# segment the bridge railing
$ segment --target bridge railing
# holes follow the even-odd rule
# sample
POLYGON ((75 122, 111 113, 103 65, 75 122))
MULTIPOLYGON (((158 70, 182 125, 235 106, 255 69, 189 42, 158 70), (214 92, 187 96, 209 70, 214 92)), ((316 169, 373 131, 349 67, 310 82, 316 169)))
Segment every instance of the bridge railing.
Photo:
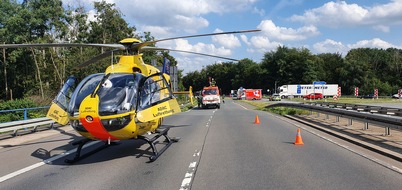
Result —
POLYGON ((16 109, 8 110, 0 110, 0 114, 2 113, 17 112, 21 112, 22 110, 23 114, 23 119, 25 120, 29 119, 28 114, 28 112, 34 110, 38 110, 49 109, 50 106, 45 106, 41 107, 27 108, 16 109))
POLYGON ((44 107, 27 108, 8 110, 0 110, 0 113, 17 112, 23 112, 23 120, 13 121, 8 122, 0 123, 0 136, 4 137, 5 136, 10 136, 8 135, 16 136, 23 133, 30 133, 38 131, 44 127, 46 128, 44 129, 49 129, 54 127, 54 121, 46 117, 34 118, 32 118, 32 119, 28 117, 28 112, 34 110, 49 109, 49 105, 44 107))

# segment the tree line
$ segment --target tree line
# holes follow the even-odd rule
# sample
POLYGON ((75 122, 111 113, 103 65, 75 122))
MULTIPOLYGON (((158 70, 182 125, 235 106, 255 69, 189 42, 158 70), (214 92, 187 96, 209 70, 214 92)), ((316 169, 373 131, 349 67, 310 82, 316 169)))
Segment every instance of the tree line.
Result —
POLYGON ((316 55, 306 48, 291 48, 284 46, 280 46, 276 50, 265 53, 261 62, 257 63, 249 59, 244 59, 238 62, 226 62, 219 64, 210 65, 200 71, 194 71, 189 73, 183 77, 182 82, 184 86, 188 86, 192 85, 194 90, 201 90, 203 86, 208 86, 208 77, 213 77, 224 94, 229 94, 231 89, 237 89, 241 87, 262 89, 267 94, 267 90, 274 91, 276 82, 277 86, 289 84, 311 84, 315 81, 326 81, 327 84, 337 84, 341 87, 343 95, 353 95, 355 87, 359 87, 359 94, 374 94, 374 89, 378 89, 380 96, 388 96, 392 94, 396 94, 402 87, 402 50, 394 48, 383 49, 373 48, 360 48, 352 49, 344 56, 338 53, 325 53, 316 55))
MULTIPOLYGON (((82 43, 115 44, 126 38, 135 38, 145 41, 155 40, 150 32, 137 33, 135 27, 129 25, 123 18, 123 14, 111 3, 104 1, 93 3, 95 13, 93 19, 89 19, 90 15, 86 12, 84 6, 79 1, 74 3, 74 6, 64 5, 61 0, 26 0, 20 1, 6 0, 0 2, 0 43, 9 44, 58 43, 82 43)), ((60 47, 56 48, 5 48, 0 53, 0 96, 2 100, 20 99, 26 97, 31 97, 35 99, 43 99, 48 105, 70 74, 80 79, 90 74, 104 72, 106 67, 117 60, 105 59, 86 67, 78 69, 77 65, 89 60, 93 57, 111 49, 102 48, 80 47, 67 48, 60 47)), ((143 59, 147 64, 156 59, 157 66, 163 65, 163 57, 167 57, 172 65, 177 65, 175 59, 166 52, 159 53, 148 51, 143 54, 143 59)))
MULTIPOLYGON (((337 53, 329 53, 314 55, 306 48, 291 48, 284 46, 279 46, 276 50, 265 53, 263 59, 258 63, 246 58, 238 62, 226 62, 210 65, 199 71, 190 72, 184 77, 179 72, 179 84, 182 90, 191 86, 196 90, 201 90, 203 86, 208 85, 208 77, 212 77, 217 81, 217 85, 227 94, 232 90, 241 87, 267 89, 273 90, 275 85, 292 84, 309 84, 315 81, 325 81, 329 84, 340 84, 343 94, 353 94, 354 87, 359 87, 361 93, 372 93, 374 88, 379 89, 380 95, 387 95, 395 93, 401 88, 402 50, 393 48, 386 49, 364 48, 352 49, 344 56, 337 53)), ((61 0, 6 0, 0 2, 0 43, 8 44, 33 43, 116 43, 125 38, 131 37, 146 41, 155 40, 150 32, 138 33, 135 27, 128 24, 123 18, 123 14, 117 9, 113 3, 99 2, 94 2, 95 17, 89 20, 89 15, 78 1, 74 6, 64 5, 61 0)), ((103 72, 106 67, 117 60, 105 59, 79 70, 76 66, 109 49, 103 48, 78 47, 70 48, 60 48, 11 48, 3 49, 0 53, 0 93, 1 101, 31 97, 36 100, 43 100, 45 104, 49 104, 66 79, 71 75, 81 78, 93 73, 103 72)), ((150 64, 152 60, 156 60, 158 66, 162 65, 164 56, 168 58, 172 65, 177 65, 176 59, 167 52, 161 53, 148 51, 143 54, 143 61, 150 64)))

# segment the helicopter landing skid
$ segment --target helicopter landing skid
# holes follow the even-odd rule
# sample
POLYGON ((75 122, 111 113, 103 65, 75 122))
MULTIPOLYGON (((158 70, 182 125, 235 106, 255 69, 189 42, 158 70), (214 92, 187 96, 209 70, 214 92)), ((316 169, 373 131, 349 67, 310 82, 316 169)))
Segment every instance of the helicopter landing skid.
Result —
POLYGON ((156 160, 172 143, 177 142, 181 139, 177 137, 169 137, 168 135, 169 127, 168 127, 161 130, 156 130, 155 133, 159 133, 157 135, 150 139, 141 135, 137 138, 145 141, 149 144, 152 149, 152 154, 149 158, 150 162, 152 162, 156 160), (166 137, 165 138, 164 142, 167 143, 158 153, 158 150, 156 149, 155 142, 156 140, 162 136, 166 137))
POLYGON ((89 142, 94 140, 88 139, 81 139, 83 140, 76 141, 71 144, 74 145, 78 145, 76 153, 73 159, 65 159, 65 163, 67 163, 71 164, 82 159, 87 157, 108 147, 111 145, 115 145, 116 143, 117 142, 112 142, 108 143, 107 141, 101 146, 93 150, 82 155, 81 156, 81 151, 84 145, 89 142))

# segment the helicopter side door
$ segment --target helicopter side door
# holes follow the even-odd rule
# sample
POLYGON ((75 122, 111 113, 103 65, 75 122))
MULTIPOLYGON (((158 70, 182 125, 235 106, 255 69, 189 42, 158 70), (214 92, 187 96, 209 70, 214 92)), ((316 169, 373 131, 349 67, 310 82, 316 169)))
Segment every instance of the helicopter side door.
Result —
POLYGON ((52 102, 51 106, 48 111, 47 116, 49 118, 62 125, 63 125, 67 124, 69 120, 68 117, 67 109, 73 93, 77 85, 76 81, 78 80, 74 77, 70 76, 65 83, 54 100, 52 102))
POLYGON ((180 107, 170 88, 169 84, 166 80, 162 73, 156 73, 145 78, 140 82, 139 87, 140 90, 139 93, 137 111, 137 119, 141 122, 145 122, 157 119, 178 113, 182 112, 181 111, 180 107))

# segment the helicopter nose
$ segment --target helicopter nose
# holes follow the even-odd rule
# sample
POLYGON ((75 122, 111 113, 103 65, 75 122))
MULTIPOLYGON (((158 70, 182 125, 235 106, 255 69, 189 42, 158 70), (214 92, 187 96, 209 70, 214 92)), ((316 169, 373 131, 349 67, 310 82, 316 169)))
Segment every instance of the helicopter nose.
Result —
POLYGON ((80 118, 80 120, 85 129, 93 136, 99 140, 117 140, 117 138, 116 138, 110 134, 109 133, 103 126, 101 121, 99 117, 95 117, 90 115, 87 115, 87 116, 80 118))

